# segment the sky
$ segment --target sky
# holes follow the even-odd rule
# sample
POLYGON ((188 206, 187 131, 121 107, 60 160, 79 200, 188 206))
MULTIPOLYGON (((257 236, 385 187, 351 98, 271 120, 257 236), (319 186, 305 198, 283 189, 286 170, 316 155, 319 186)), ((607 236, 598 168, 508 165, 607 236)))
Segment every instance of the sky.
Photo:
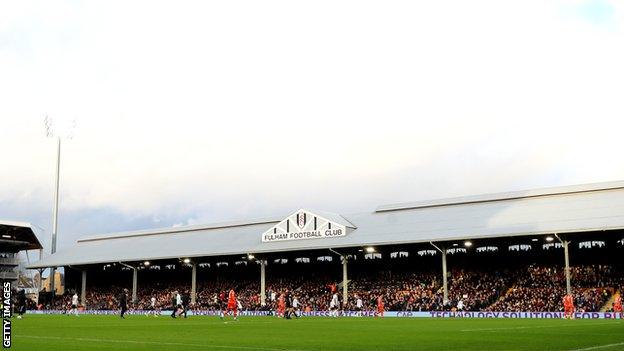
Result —
POLYGON ((624 128, 624 1, 344 1, 125 1, 0 1, 0 219, 32 222, 48 252, 52 222, 55 140, 46 136, 44 117, 54 120, 54 133, 62 137, 59 248, 70 246, 77 238, 89 234, 287 215, 302 207, 342 213, 372 211, 380 204, 624 179, 621 135, 624 128))

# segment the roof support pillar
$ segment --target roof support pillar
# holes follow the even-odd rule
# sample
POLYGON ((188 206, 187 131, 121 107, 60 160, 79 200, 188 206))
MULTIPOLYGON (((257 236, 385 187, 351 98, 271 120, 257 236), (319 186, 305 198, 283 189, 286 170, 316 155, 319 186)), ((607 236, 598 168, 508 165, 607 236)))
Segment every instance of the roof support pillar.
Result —
POLYGON ((437 246, 432 242, 429 243, 440 252, 442 257, 442 264, 443 286, 443 305, 447 305, 449 300, 448 293, 448 286, 447 259, 447 253, 445 248, 443 247, 441 248, 437 246))
POLYGON ((192 267, 191 287, 191 292, 190 301, 192 305, 196 305, 196 280, 197 268, 197 264, 193 262, 192 267))
POLYGON ((133 268, 133 282, 132 289, 132 301, 135 305, 137 302, 137 288, 138 282, 137 284, 138 276, 138 270, 135 266, 135 268, 133 268))
POLYGON ((346 256, 342 256, 343 279, 342 285, 343 295, 343 306, 346 306, 348 302, 348 278, 347 269, 348 261, 346 256))
POLYGON ((136 304, 138 299, 137 298, 137 289, 138 271, 137 267, 132 266, 122 262, 119 262, 120 264, 133 270, 132 291, 132 302, 136 304))
POLYGON ((569 241, 565 241, 564 244, 565 265, 566 286, 566 288, 567 294, 571 294, 571 277, 570 273, 569 252, 569 241))
POLYGON ((85 269, 86 270, 82 270, 81 290, 81 302, 83 306, 86 310, 87 307, 86 298, 86 286, 87 274, 87 270, 85 269))
POLYGON ((55 293, 56 288, 55 285, 55 267, 51 267, 50 269, 49 278, 49 284, 50 292, 52 292, 52 298, 53 300, 56 294, 55 293))
POLYGON ((443 250, 442 255, 442 263, 443 285, 443 303, 444 305, 448 304, 449 299, 448 292, 448 286, 447 259, 447 254, 446 250, 443 250))
POLYGON ((348 262, 347 256, 340 253, 331 248, 329 248, 329 250, 339 256, 341 260, 343 273, 342 288, 343 294, 342 298, 343 302, 343 306, 346 306, 348 302, 348 283, 347 264, 348 266, 347 260, 348 262))
POLYGON ((37 288, 38 288, 37 298, 36 302, 39 303, 40 299, 40 293, 43 289, 43 271, 46 269, 40 268, 36 270, 39 272, 39 283, 37 288))
POLYGON ((569 245, 570 241, 568 240, 562 240, 556 233, 555 235, 562 244, 564 249, 565 272, 566 286, 566 291, 568 295, 571 295, 571 276, 569 258, 569 245))
POLYGON ((266 271, 266 267, 267 261, 261 258, 260 263, 260 302, 261 306, 265 306, 266 304, 266 281, 265 277, 266 271))

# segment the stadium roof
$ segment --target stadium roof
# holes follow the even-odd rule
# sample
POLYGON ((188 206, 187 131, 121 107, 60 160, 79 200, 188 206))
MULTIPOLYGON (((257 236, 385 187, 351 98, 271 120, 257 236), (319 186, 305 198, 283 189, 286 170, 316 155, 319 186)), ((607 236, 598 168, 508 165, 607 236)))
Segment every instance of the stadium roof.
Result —
POLYGON ((37 237, 34 232, 30 223, 12 221, 0 220, 0 246, 4 250, 13 251, 28 250, 41 249, 42 247, 37 237))
POLYGON ((110 234, 82 238, 74 245, 29 266, 31 268, 164 259, 190 257, 199 257, 266 253, 302 250, 404 244, 472 239, 487 239, 513 236, 536 235, 555 233, 570 233, 624 229, 624 181, 571 186, 409 203, 379 206, 374 212, 347 214, 335 214, 311 210, 300 210, 286 217, 237 222, 217 223, 213 225, 181 227, 110 234), (345 228, 345 235, 310 239, 263 242, 263 233, 278 232, 286 218, 293 218, 293 228, 297 222, 297 214, 303 212, 315 217, 314 224, 316 230, 316 217, 324 219, 330 226, 345 228))

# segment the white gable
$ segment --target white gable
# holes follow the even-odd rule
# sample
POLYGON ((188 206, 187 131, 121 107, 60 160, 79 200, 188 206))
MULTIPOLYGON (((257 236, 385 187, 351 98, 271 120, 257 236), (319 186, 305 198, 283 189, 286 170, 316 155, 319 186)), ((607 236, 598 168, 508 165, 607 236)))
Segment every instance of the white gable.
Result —
POLYGON ((262 242, 269 242, 295 240, 313 239, 322 238, 329 238, 345 236, 347 232, 347 226, 354 227, 347 221, 343 219, 341 220, 333 220, 326 218, 329 216, 321 216, 306 210, 301 209, 292 214, 262 234, 262 242))

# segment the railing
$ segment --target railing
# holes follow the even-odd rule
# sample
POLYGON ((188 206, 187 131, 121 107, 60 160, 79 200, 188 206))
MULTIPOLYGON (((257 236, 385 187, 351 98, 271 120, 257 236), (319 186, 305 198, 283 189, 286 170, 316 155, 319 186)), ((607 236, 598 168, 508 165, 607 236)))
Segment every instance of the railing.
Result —
POLYGON ((7 271, 0 271, 0 279, 9 280, 17 280, 18 278, 18 274, 17 272, 7 271))
POLYGON ((4 265, 15 266, 19 265, 19 259, 17 258, 13 258, 13 257, 11 258, 0 258, 0 265, 4 265))

